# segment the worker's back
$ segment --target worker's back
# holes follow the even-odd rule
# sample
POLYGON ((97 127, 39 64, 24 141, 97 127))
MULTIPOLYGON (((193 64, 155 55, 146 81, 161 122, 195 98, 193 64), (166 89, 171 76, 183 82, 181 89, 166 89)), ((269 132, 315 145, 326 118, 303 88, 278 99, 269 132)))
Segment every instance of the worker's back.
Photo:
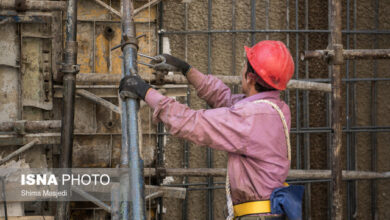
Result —
POLYGON ((289 108, 279 97, 279 91, 271 91, 257 94, 242 100, 233 106, 234 110, 241 112, 242 120, 238 126, 243 128, 248 135, 242 141, 243 148, 239 152, 233 153, 229 153, 228 167, 233 203, 236 204, 249 201, 268 199, 273 190, 282 186, 288 174, 290 163, 287 156, 287 144, 284 133, 284 128, 280 117, 277 111, 270 105, 266 103, 255 103, 256 100, 263 99, 268 100, 276 104, 282 111, 287 123, 290 128, 290 112, 289 108))

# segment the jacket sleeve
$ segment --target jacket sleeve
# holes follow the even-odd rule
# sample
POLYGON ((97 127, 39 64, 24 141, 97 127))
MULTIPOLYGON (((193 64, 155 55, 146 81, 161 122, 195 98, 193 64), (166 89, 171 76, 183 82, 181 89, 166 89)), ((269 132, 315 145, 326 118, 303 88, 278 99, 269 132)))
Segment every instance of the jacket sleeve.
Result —
POLYGON ((231 89, 227 86, 219 79, 211 75, 205 75, 193 67, 188 74, 187 77, 188 80, 195 88, 199 97, 207 102, 210 106, 214 108, 225 107, 231 107, 237 102, 246 96, 243 94, 232 94, 231 89))
POLYGON ((170 98, 161 95, 157 91, 153 90, 147 96, 146 100, 149 105, 154 108, 153 119, 156 122, 163 122, 172 135, 183 138, 202 146, 208 146, 215 149, 222 150, 234 153, 245 154, 247 143, 245 143, 251 125, 243 123, 243 118, 241 114, 232 108, 221 108, 206 110, 191 110, 188 106, 181 104, 170 98), (244 124, 246 126, 236 126, 244 124), (156 99, 154 101, 150 99, 156 99))

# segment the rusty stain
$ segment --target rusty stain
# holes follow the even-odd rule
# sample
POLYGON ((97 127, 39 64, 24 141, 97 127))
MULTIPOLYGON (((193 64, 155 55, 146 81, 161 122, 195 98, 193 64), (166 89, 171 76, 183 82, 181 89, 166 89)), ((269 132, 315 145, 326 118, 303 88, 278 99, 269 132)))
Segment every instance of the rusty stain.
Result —
POLYGON ((108 64, 107 60, 108 54, 108 42, 105 38, 103 34, 104 33, 99 33, 96 37, 96 58, 95 67, 96 73, 108 73, 108 64))

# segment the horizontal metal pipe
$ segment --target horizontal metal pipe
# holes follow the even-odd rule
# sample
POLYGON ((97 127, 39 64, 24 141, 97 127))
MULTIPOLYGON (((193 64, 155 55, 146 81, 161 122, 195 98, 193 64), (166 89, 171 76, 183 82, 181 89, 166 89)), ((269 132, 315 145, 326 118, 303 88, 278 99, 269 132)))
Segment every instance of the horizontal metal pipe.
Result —
POLYGON ((15 124, 19 123, 23 123, 25 131, 29 132, 46 131, 44 130, 59 129, 61 126, 61 120, 46 120, 44 121, 25 121, 17 122, 13 121, 7 122, 1 122, 0 125, 0 132, 10 132, 14 131, 15 125, 15 124))
MULTIPOLYGON (((44 121, 25 121, 25 131, 28 132, 44 131, 60 129, 61 125, 61 120, 46 120, 44 121)), ((380 126, 359 126, 357 127, 343 128, 342 132, 390 132, 390 127, 380 126)), ((291 129, 290 133, 324 133, 332 131, 330 127, 301 127, 298 132, 295 128, 291 129)), ((0 132, 14 132, 15 121, 9 122, 0 122, 0 132)), ((121 133, 75 133, 75 135, 121 135, 121 133)), ((144 135, 170 135, 170 133, 149 133, 144 135)), ((39 136, 39 133, 34 134, 39 136)), ((1 140, 1 135, 0 138, 1 140)))
MULTIPOLYGON (((166 168, 165 171, 167 176, 189 176, 208 177, 206 176, 222 177, 226 176, 226 168, 166 168)), ((287 179, 331 179, 331 170, 298 170, 290 169, 287 179)), ((343 180, 381 179, 385 179, 390 178, 390 172, 384 172, 358 171, 351 171, 343 170, 342 173, 343 180)), ((147 176, 151 176, 156 175, 156 169, 152 168, 145 168, 144 175, 147 176)))
POLYGON ((116 113, 121 114, 119 107, 104 99, 99 97, 92 93, 86 90, 82 89, 77 89, 76 92, 76 94, 81 96, 89 100, 99 104, 107 108, 116 113))
POLYGON ((111 213, 111 207, 105 203, 101 201, 92 195, 88 193, 77 187, 73 186, 72 186, 71 190, 75 192, 84 198, 88 200, 104 210, 110 213, 111 213))
MULTIPOLYGON (((316 33, 330 33, 330 30, 322 30, 316 29, 308 30, 286 29, 263 30, 259 29, 252 30, 250 29, 243 29, 241 30, 196 30, 180 31, 160 30, 159 29, 158 34, 162 35, 173 34, 199 34, 220 33, 307 33, 311 34, 316 33)), ((390 34, 390 30, 343 30, 342 33, 347 34, 390 34)))
MULTIPOLYGON (((159 167, 158 171, 164 172, 165 175, 170 176, 174 176, 181 177, 185 176, 194 177, 207 177, 211 176, 216 177, 226 177, 226 168, 166 168, 162 170, 159 167)), ((309 179, 313 180, 326 179, 331 179, 331 170, 318 170, 314 169, 310 170, 292 169, 289 172, 287 179, 292 180, 298 180, 309 179)), ((390 171, 384 172, 360 171, 343 170, 342 175, 344 180, 352 180, 375 179, 385 179, 390 178, 390 171)), ((121 170, 119 169, 110 169, 110 171, 104 169, 104 172, 112 177, 119 177, 121 170)), ((156 168, 144 168, 144 176, 147 177, 152 176, 156 176, 156 168)))
POLYGON ((11 10, 21 8, 19 9, 28 10, 51 11, 58 10, 66 10, 67 6, 66 5, 66 1, 24 1, 22 4, 18 5, 16 4, 16 0, 3 0, 1 1, 0 2, 0 10, 6 9, 7 10, 11 10))
MULTIPOLYGON (((390 49, 354 49, 352 50, 343 50, 343 55, 344 59, 350 60, 359 59, 389 59, 390 57, 390 49)), ((311 51, 305 51, 305 52, 301 54, 301 60, 305 60, 315 58, 321 58, 319 59, 335 57, 334 56, 334 50, 315 50, 311 51)))
POLYGON ((2 159, 0 161, 0 165, 5 163, 14 157, 17 156, 22 153, 26 151, 35 145, 39 143, 39 139, 35 139, 33 140, 27 144, 21 147, 15 151, 11 153, 2 159))
MULTIPOLYGON (((77 74, 77 83, 119 83, 121 76, 118 74, 92 74, 77 74)), ((290 80, 287 86, 288 89, 299 89, 320 91, 327 92, 331 92, 331 85, 327 83, 320 83, 301 80, 290 80)), ((188 84, 186 77, 178 74, 168 75, 164 77, 164 82, 167 84, 188 84)), ((220 79, 227 84, 241 84, 241 76, 233 76, 213 75, 220 79)), ((143 79, 149 82, 153 83, 156 81, 156 77, 153 74, 148 76, 142 76, 143 79)))

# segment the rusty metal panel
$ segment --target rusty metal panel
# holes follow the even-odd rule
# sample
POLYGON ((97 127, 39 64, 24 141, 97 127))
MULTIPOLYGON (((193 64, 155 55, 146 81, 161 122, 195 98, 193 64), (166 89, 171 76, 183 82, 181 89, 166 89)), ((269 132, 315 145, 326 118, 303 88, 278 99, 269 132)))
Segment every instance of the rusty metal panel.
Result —
POLYGON ((110 136, 99 136, 101 137, 93 136, 84 137, 75 139, 74 143, 73 150, 74 151, 72 161, 73 167, 108 167, 110 163, 111 155, 111 148, 112 150, 111 140, 110 136))
POLYGON ((52 55, 51 46, 52 42, 51 27, 51 23, 45 23, 43 24, 21 24, 19 36, 21 43, 21 75, 22 95, 22 102, 23 106, 26 106, 38 108, 46 110, 51 110, 53 106, 52 99, 52 55))
POLYGON ((63 49, 62 40, 63 35, 62 32, 62 13, 60 12, 52 12, 51 28, 52 42, 51 51, 52 57, 51 62, 52 60, 51 67, 53 79, 55 81, 62 81, 62 75, 59 70, 60 64, 61 61, 62 63, 62 47, 63 49))
POLYGON ((2 36, 0 40, 0 121, 18 120, 18 111, 19 110, 18 103, 19 92, 18 81, 18 58, 19 50, 17 34, 17 26, 14 24, 4 24, 0 26, 0 33, 2 33, 2 36))
POLYGON ((80 98, 76 98, 75 106, 76 112, 75 110, 74 125, 74 132, 77 133, 95 133, 96 131, 96 104, 83 98, 78 97, 80 98))
POLYGON ((53 106, 50 85, 51 85, 50 64, 50 54, 49 50, 43 50, 44 40, 40 38, 36 37, 22 37, 22 72, 23 76, 22 80, 23 100, 23 106, 30 106, 39 108, 47 110, 51 110, 53 106))
POLYGON ((94 42, 92 37, 93 35, 93 25, 90 23, 79 23, 78 26, 77 40, 78 42, 78 50, 77 63, 80 64, 80 72, 92 72, 93 70, 93 46, 94 42))
MULTIPOLYGON (((80 73, 105 74, 121 74, 122 63, 121 56, 121 49, 112 50, 110 49, 120 44, 121 40, 120 19, 117 15, 111 13, 105 8, 97 3, 93 0, 78 2, 78 31, 77 35, 78 45, 78 64, 80 64, 80 73)), ((81 136, 77 135, 75 139, 74 158, 73 163, 84 166, 116 166, 119 161, 121 140, 119 135, 92 136, 81 136), (88 162, 84 159, 88 156, 88 162), (103 160, 103 158, 109 159, 109 161, 103 160), (79 164, 81 161, 86 161, 82 164, 79 164)), ((109 133, 111 134, 120 133, 120 115, 112 112, 98 105, 94 105, 89 101, 78 97, 75 112, 75 132, 101 133, 109 133)), ((138 41, 141 53, 152 55, 156 55, 157 51, 157 34, 155 21, 156 17, 156 7, 151 7, 149 19, 149 9, 140 12, 135 19, 136 24, 137 36, 144 35, 138 41)), ((150 113, 148 108, 144 107, 142 110, 143 139, 143 154, 146 165, 152 165, 155 157, 154 150, 156 145, 155 126, 150 123, 148 118, 150 113)), ((117 84, 110 87, 84 88, 97 95, 102 97, 118 106, 117 89, 117 84)), ((115 10, 120 11, 120 1, 104 1, 107 5, 111 5, 115 10)), ((143 66, 138 66, 140 74, 151 74, 151 70, 143 66)), ((59 98, 63 95, 60 90, 56 89, 55 98, 59 98)), ((136 8, 144 4, 146 2, 138 2, 136 8)), ((139 58, 147 62, 144 58, 139 58)))

